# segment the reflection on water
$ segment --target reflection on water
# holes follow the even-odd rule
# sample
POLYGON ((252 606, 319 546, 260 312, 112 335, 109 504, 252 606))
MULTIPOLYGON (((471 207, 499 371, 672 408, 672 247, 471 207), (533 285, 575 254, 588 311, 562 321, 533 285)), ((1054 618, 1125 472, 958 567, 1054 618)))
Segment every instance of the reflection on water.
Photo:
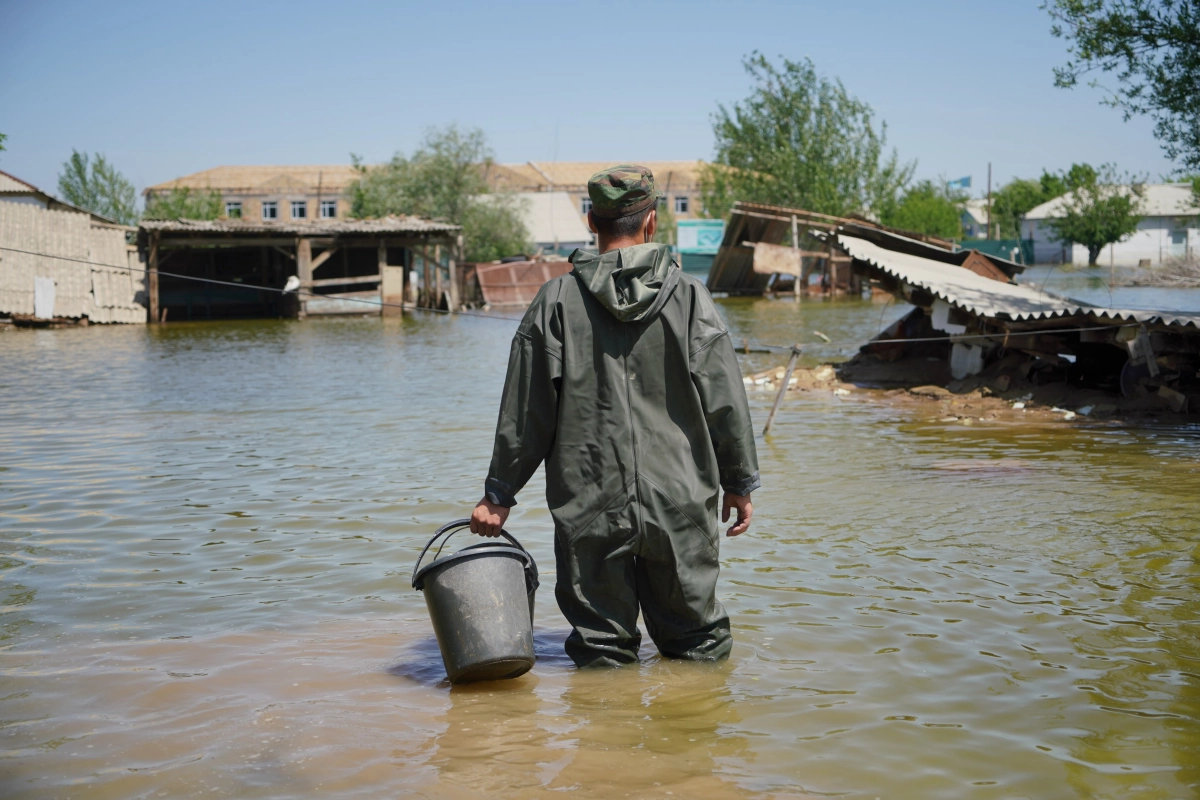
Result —
MULTIPOLYGON (((941 423, 936 413, 805 391, 787 399, 760 454, 764 476, 751 535, 723 541, 722 599, 732 616, 736 643, 731 661, 716 667, 663 661, 647 645, 642 666, 618 671, 575 671, 560 650, 566 627, 553 603, 551 525, 536 477, 510 525, 547 572, 538 600, 537 667, 515 682, 448 687, 421 599, 407 584, 412 563, 438 524, 463 515, 479 494, 512 323, 472 319, 343 319, 15 332, 0 337, 0 370, 7 380, 0 448, 0 792, 3 797, 307 796, 576 797, 1188 797, 1200 795, 1200 433, 1198 429, 1052 423, 941 423)), ((809 363, 838 356, 907 310, 893 302, 724 300, 736 339, 814 342, 817 329, 835 342, 805 350, 809 363)), ((741 355, 747 371, 779 363, 779 355, 741 355)), ((773 397, 755 392, 750 402, 760 424, 773 397)))

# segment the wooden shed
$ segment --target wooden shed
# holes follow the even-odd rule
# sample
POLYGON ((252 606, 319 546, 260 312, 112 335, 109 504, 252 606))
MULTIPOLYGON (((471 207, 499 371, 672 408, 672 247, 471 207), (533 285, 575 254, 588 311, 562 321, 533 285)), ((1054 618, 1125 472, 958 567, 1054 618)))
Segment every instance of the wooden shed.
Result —
POLYGON ((391 216, 377 219, 258 221, 241 219, 197 220, 145 220, 138 227, 138 246, 146 263, 148 316, 150 321, 256 317, 398 313, 405 301, 427 306, 457 308, 454 252, 458 249, 460 227, 409 216, 391 216), (280 293, 292 275, 299 279, 299 292, 289 294, 280 293))

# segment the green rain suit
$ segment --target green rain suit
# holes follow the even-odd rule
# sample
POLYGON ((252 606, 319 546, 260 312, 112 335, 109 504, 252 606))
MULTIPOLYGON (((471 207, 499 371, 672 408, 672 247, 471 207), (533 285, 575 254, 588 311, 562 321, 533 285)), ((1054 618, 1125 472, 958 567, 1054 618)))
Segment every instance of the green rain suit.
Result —
POLYGON ((718 504, 720 488, 744 496, 759 486, 757 458, 745 390, 729 334, 704 285, 675 266, 666 245, 644 244, 604 253, 575 250, 573 272, 547 282, 530 305, 513 339, 486 489, 490 501, 508 507, 544 459, 546 466, 547 501, 554 520, 558 604, 573 629, 566 642, 567 653, 580 666, 637 662, 640 642, 637 620, 639 605, 650 636, 664 656, 702 660, 727 658, 732 645, 728 616, 714 595, 718 571, 718 504))

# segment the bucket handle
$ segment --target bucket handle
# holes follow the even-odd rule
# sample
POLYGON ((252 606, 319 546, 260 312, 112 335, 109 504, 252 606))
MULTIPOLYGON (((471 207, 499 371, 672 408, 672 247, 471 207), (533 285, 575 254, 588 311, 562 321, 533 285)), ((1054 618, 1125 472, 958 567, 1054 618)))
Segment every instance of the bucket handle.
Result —
MULTIPOLYGON (((438 554, 452 535, 460 530, 469 526, 471 521, 469 517, 450 522, 438 529, 422 551, 415 564, 412 573, 412 585, 414 589, 418 589, 416 577, 421 567, 421 563, 429 549, 444 533, 451 532, 439 547, 438 554)), ((532 569, 532 587, 537 589, 538 583, 535 563, 532 557, 520 542, 505 530, 501 529, 500 535, 506 539, 526 556, 532 569)), ((530 572, 527 567, 527 581, 530 572)))

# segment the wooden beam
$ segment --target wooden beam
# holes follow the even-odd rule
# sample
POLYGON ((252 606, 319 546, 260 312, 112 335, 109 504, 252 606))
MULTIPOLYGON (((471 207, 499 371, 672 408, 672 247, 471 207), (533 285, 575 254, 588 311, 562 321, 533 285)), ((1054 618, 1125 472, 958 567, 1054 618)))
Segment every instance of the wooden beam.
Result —
POLYGON ((294 253, 289 252, 285 249, 276 245, 270 245, 270 249, 272 249, 278 252, 282 255, 289 259, 294 260, 296 257, 294 253))
POLYGON ((159 296, 159 276, 158 272, 159 262, 159 239, 157 233, 151 233, 149 247, 147 269, 148 323, 156 324, 160 321, 159 296))
POLYGON ((310 269, 314 271, 325 263, 333 255, 341 249, 340 245, 333 245, 333 246, 325 250, 319 255, 314 258, 311 263, 310 269))
POLYGON ((358 284, 377 283, 382 280, 382 273, 376 275, 349 277, 321 279, 311 280, 309 285, 314 288, 319 287, 358 284))
POLYGON ((310 292, 313 287, 312 281, 311 254, 311 240, 301 237, 297 237, 296 242, 297 275, 300 282, 300 287, 298 317, 302 319, 307 316, 307 297, 306 292, 310 292))

